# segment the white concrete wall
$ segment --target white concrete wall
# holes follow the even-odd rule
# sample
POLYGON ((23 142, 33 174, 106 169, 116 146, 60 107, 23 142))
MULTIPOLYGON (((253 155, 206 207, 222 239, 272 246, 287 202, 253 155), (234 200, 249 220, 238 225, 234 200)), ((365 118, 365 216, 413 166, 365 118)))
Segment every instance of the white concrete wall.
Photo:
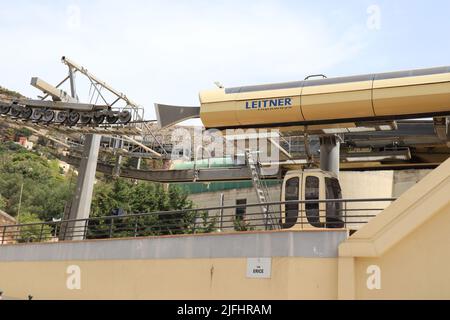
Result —
MULTIPOLYGON (((189 197, 194 203, 197 208, 212 207, 216 207, 220 206, 221 193, 224 193, 224 206, 233 206, 237 204, 236 201, 239 199, 246 199, 248 204, 254 204, 258 203, 255 189, 251 188, 246 188, 242 189, 235 189, 213 192, 207 192, 189 195, 189 197)), ((252 225, 257 229, 264 228, 261 226, 257 226, 263 224, 263 218, 260 207, 251 207, 246 210, 246 222, 252 225)), ((227 231, 232 231, 229 228, 233 226, 233 220, 235 216, 236 209, 223 209, 223 225, 227 231)), ((275 201, 280 201, 280 187, 277 186, 269 188, 270 201, 277 202, 275 201)), ((210 211, 210 215, 216 215, 218 221, 217 225, 220 226, 220 210, 210 211)))
MULTIPOLYGON (((357 171, 353 172, 347 171, 345 172, 341 172, 339 176, 344 200, 345 199, 391 198, 392 194, 394 179, 394 171, 357 171)), ((357 202, 355 203, 346 203, 344 209, 347 209, 347 215, 346 220, 348 228, 353 229, 359 229, 363 223, 369 221, 371 215, 375 215, 388 206, 392 202, 357 202), (357 210, 359 209, 366 209, 364 210, 357 210)))

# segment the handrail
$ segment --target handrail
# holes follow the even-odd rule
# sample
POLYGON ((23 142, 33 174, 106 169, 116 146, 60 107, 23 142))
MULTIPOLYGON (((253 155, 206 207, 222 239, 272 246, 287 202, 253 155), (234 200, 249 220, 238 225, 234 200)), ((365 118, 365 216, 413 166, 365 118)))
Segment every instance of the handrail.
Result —
POLYGON ((110 216, 93 217, 81 219, 72 219, 57 221, 38 222, 25 224, 5 225, 0 225, 0 229, 5 226, 9 227, 20 226, 31 226, 45 224, 59 224, 62 222, 76 222, 88 220, 117 219, 127 217, 137 217, 149 215, 171 215, 188 211, 209 211, 225 209, 234 209, 238 207, 256 207, 272 205, 294 204, 319 203, 331 203, 374 202, 381 202, 394 201, 398 198, 364 198, 360 199, 329 199, 307 200, 297 200, 273 202, 262 204, 255 203, 242 205, 234 205, 199 208, 188 208, 179 210, 167 211, 158 211, 147 213, 134 213, 123 216, 109 215, 110 216))
POLYGON ((368 198, 366 199, 334 199, 312 200, 280 201, 261 204, 257 203, 242 205, 233 205, 202 208, 190 208, 179 210, 129 214, 120 216, 112 215, 89 218, 7 225, 0 225, 0 244, 23 242, 65 240, 75 240, 138 236, 203 233, 212 233, 227 229, 236 231, 255 230, 266 230, 268 226, 267 218, 259 212, 255 213, 247 209, 271 205, 275 208, 272 213, 275 218, 268 223, 270 228, 281 223, 290 225, 318 225, 324 228, 341 228, 365 223, 384 209, 376 206, 354 207, 348 208, 348 203, 368 203, 393 202, 396 198, 368 198), (303 206, 298 206, 299 213, 292 224, 292 217, 283 216, 284 211, 281 205, 296 204, 307 204, 309 203, 344 203, 344 206, 334 206, 325 208, 307 209, 303 206), (218 211, 223 211, 227 209, 233 209, 246 207, 245 217, 237 217, 235 212, 220 215, 226 225, 221 224, 218 228, 218 211), (308 210, 314 210, 314 224, 310 220, 308 210))

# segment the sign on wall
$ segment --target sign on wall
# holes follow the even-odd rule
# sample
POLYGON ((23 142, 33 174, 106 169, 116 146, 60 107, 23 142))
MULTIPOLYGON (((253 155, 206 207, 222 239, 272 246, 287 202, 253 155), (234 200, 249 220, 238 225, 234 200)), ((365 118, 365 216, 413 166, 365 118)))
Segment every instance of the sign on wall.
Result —
POLYGON ((247 278, 271 278, 271 258, 247 258, 247 278))

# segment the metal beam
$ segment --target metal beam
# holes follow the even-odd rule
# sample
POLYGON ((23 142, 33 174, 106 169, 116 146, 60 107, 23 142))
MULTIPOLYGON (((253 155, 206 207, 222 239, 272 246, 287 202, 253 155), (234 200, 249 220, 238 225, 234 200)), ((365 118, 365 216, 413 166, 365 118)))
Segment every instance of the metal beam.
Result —
POLYGON ((284 149, 281 145, 271 138, 267 139, 278 149, 285 155, 290 159, 294 158, 293 157, 289 152, 284 149))
MULTIPOLYGON (((228 181, 251 180, 251 173, 247 166, 237 166, 239 167, 221 168, 195 169, 175 170, 140 170, 129 168, 121 168, 120 172, 120 176, 126 178, 164 183, 170 183, 193 182, 193 181, 200 182, 228 181)), ((112 176, 114 172, 114 166, 112 165, 98 162, 97 167, 97 171, 112 176)), ((72 165, 77 166, 80 162, 79 158, 71 156, 60 156, 60 159, 72 165)), ((271 179, 280 178, 276 175, 265 176, 265 179, 271 179)))
POLYGON ((72 148, 68 144, 56 138, 51 136, 50 134, 41 132, 32 127, 28 126, 26 126, 24 127, 38 135, 50 140, 67 148, 72 148))
POLYGON ((63 56, 61 60, 65 64, 70 68, 78 71, 86 76, 95 82, 99 84, 104 88, 113 94, 122 99, 130 106, 135 107, 139 107, 139 105, 130 99, 124 94, 116 90, 109 85, 105 82, 101 80, 94 75, 90 73, 87 69, 79 65, 65 56, 63 56))
POLYGON ((49 95, 52 97, 53 101, 57 101, 68 102, 77 103, 78 101, 76 98, 72 97, 66 92, 53 86, 41 79, 37 77, 33 77, 30 84, 36 88, 49 95))
MULTIPOLYGON (((72 69, 79 72, 89 78, 92 84, 97 84, 109 91, 110 93, 114 94, 117 98, 110 106, 110 107, 114 104, 119 100, 123 100, 128 106, 135 110, 138 118, 143 121, 142 124, 148 131, 159 145, 163 151, 164 155, 168 155, 163 145, 152 132, 152 128, 144 121, 143 116, 139 115, 139 105, 130 99, 124 94, 116 90, 109 85, 105 82, 99 79, 94 75, 90 73, 87 69, 79 65, 65 56, 62 57, 62 62, 68 66, 72 71, 72 69)), ((158 153, 153 151, 154 154, 162 159, 162 155, 158 153)))
POLYGON ((126 140, 138 146, 147 151, 152 153, 158 157, 162 157, 163 156, 159 153, 141 143, 130 137, 123 135, 121 138, 124 140, 126 140))
MULTIPOLYGON (((130 168, 121 168, 120 172, 120 176, 126 178, 164 183, 207 182, 234 181, 251 180, 251 173, 247 166, 233 166, 235 167, 221 168, 188 169, 178 170, 142 170, 130 168)), ((391 160, 390 163, 383 164, 379 162, 347 162, 351 157, 360 158, 364 155, 360 153, 355 153, 343 154, 342 158, 346 161, 341 164, 343 170, 381 170, 409 168, 432 168, 436 167, 441 163, 425 163, 393 162, 393 156, 398 155, 406 156, 405 152, 373 152, 372 156, 378 156, 385 155, 378 160, 391 160)), ((301 167, 307 164, 307 159, 290 160, 282 161, 276 163, 285 169, 288 168, 301 167)), ((114 175, 114 166, 112 165, 98 162, 97 167, 97 171, 110 176, 114 175)), ((80 158, 73 156, 69 156, 55 155, 60 159, 74 166, 78 166, 80 162, 80 158)), ((280 175, 267 175, 263 179, 280 179, 280 175)), ((263 167, 269 165, 275 165, 268 163, 261 163, 263 167)))
POLYGON ((6 124, 10 127, 17 129, 25 128, 40 136, 50 140, 67 148, 71 148, 71 146, 65 142, 55 137, 54 137, 47 132, 43 132, 31 126, 25 126, 21 124, 20 125, 16 122, 10 122, 6 124))
POLYGON ((44 108, 48 108, 58 110, 73 110, 85 112, 89 111, 100 110, 104 110, 108 108, 106 106, 91 104, 72 102, 56 101, 42 100, 22 99, 24 100, 18 100, 18 104, 25 105, 31 107, 44 108))

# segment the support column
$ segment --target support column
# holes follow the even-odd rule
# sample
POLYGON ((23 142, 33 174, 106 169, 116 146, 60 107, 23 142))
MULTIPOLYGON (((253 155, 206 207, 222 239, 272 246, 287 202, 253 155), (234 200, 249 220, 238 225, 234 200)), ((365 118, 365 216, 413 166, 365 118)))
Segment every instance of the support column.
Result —
POLYGON ((331 172, 335 173, 337 177, 339 177, 340 159, 340 143, 338 139, 335 135, 325 136, 320 137, 320 167, 322 170, 331 172))
MULTIPOLYGON (((77 183, 75 193, 69 209, 65 212, 63 220, 68 220, 85 219, 89 218, 91 206, 96 170, 101 139, 101 135, 93 134, 87 134, 85 137, 84 148, 78 171, 77 183)), ((87 222, 82 221, 78 222, 73 221, 66 223, 62 223, 59 235, 60 240, 83 240, 87 230, 87 222)), ((71 96, 78 101, 76 90, 75 75, 73 69, 69 65, 69 75, 71 92, 71 96)))
MULTIPOLYGON (((78 176, 76 188, 70 210, 63 220, 85 219, 89 218, 96 170, 101 138, 101 135, 93 134, 89 134, 85 136, 84 150, 78 170, 78 176)), ((82 220, 81 222, 70 222, 61 227, 60 238, 64 240, 80 240, 84 239, 85 233, 85 224, 82 220)))
POLYGON ((113 145, 116 152, 115 154, 116 156, 115 163, 113 171, 113 177, 117 177, 116 178, 120 177, 120 172, 122 160, 122 156, 118 153, 118 150, 123 148, 123 140, 119 139, 115 139, 113 145))
POLYGON ((77 102, 78 100, 78 98, 76 92, 75 74, 72 67, 69 67, 69 76, 70 84, 71 94, 72 98, 76 99, 77 102))

